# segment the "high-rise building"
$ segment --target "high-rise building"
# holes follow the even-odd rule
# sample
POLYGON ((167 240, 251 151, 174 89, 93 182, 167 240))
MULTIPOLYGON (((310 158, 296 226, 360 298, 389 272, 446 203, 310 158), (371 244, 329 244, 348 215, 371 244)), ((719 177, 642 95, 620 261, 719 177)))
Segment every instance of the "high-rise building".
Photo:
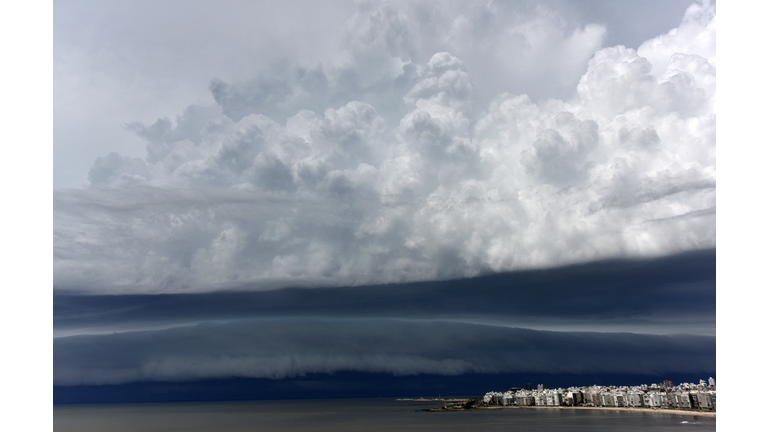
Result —
POLYGON ((530 391, 532 390, 532 384, 530 383, 525 383, 524 389, 530 391))
POLYGON ((714 386, 716 385, 715 383, 715 379, 713 377, 709 377, 709 384, 710 386, 714 386))

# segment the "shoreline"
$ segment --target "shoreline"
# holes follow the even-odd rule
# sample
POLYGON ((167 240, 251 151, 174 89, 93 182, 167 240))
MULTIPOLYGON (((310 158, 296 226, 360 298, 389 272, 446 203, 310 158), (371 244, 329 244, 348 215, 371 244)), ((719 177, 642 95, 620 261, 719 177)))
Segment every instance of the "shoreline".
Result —
POLYGON ((467 409, 460 407, 436 408, 428 410, 434 412, 460 411, 464 410, 485 409, 554 409, 579 410, 597 410, 616 411, 635 412, 656 413, 673 414, 678 415, 716 417, 716 412, 710 411, 695 411, 671 409, 636 408, 626 407, 604 407, 562 406, 489 406, 487 407, 479 407, 467 409))
POLYGON ((396 401, 405 401, 428 402, 451 402, 455 403, 468 401, 470 399, 452 398, 397 398, 396 401))
POLYGON ((583 407, 577 406, 575 407, 563 406, 502 406, 500 407, 487 407, 490 408, 499 408, 506 409, 510 408, 515 409, 564 409, 587 410, 604 410, 617 411, 640 412, 663 413, 682 415, 699 415, 711 417, 716 417, 716 412, 708 411, 694 411, 671 409, 634 408, 628 407, 583 407))

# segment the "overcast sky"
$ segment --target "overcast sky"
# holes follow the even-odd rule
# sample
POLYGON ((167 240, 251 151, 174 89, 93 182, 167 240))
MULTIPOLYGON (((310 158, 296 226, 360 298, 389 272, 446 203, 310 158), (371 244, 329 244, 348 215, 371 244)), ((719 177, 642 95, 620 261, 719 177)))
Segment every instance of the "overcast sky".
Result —
MULTIPOLYGON (((92 2, 54 2, 54 215, 53 236, 54 318, 54 383, 66 385, 233 376, 272 378, 348 370, 397 374, 538 372, 544 358, 586 337, 589 350, 632 356, 651 346, 670 346, 671 365, 690 364, 703 373, 714 371, 714 274, 716 199, 716 16, 714 4, 669 1, 615 2, 307 2, 92 2), (532 354, 525 360, 489 361, 523 347, 532 354), (463 337, 448 349, 436 337, 447 330, 463 337), (334 335, 347 342, 328 346, 306 343, 334 335), (203 306, 218 294, 224 295, 215 314, 203 306), (119 362, 102 350, 110 351, 136 354, 119 362), (204 357, 213 342, 225 357, 204 357), (547 311, 550 296, 570 299, 547 311), (707 348, 703 352, 674 348, 688 344, 707 348), (285 297, 260 297, 288 287, 285 297), (160 319, 166 298, 171 319, 160 319), (269 298, 272 309, 254 307, 269 298), (544 279, 525 279, 540 270, 544 279), (193 349, 186 341, 205 341, 193 349)), ((662 373, 662 357, 608 373, 662 373)), ((598 373, 587 356, 562 373, 598 373)))

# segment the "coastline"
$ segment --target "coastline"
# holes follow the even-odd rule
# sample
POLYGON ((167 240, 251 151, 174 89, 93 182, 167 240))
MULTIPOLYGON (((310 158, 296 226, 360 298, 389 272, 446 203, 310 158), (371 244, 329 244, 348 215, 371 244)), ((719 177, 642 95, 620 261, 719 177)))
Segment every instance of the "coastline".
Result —
POLYGON ((716 417, 716 412, 704 411, 693 411, 669 409, 634 408, 624 407, 582 407, 578 406, 574 407, 564 406, 495 406, 493 407, 484 407, 481 409, 560 409, 583 410, 602 410, 619 411, 640 412, 663 413, 682 415, 698 415, 710 417, 716 417))
MULTIPOLYGON (((438 412, 472 410, 478 409, 482 410, 503 409, 556 409, 579 410, 601 410, 614 411, 637 412, 662 413, 679 415, 716 417, 716 412, 708 411, 679 410, 675 409, 664 409, 621 407, 599 407, 569 406, 481 406, 469 408, 454 405, 454 406, 434 408, 424 411, 438 412)), ((403 398, 397 400, 426 401, 430 401, 434 402, 441 401, 459 403, 468 401, 468 399, 454 399, 450 400, 444 399, 407 399, 403 398)))

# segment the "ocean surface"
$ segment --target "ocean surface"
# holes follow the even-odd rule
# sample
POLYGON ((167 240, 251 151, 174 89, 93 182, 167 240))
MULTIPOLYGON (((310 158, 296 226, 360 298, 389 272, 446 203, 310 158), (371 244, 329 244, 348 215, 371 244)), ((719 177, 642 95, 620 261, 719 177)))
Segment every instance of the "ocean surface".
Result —
POLYGON ((507 409, 448 412, 425 412, 420 410, 440 405, 429 401, 399 401, 389 398, 370 399, 336 399, 179 403, 79 405, 53 405, 53 430, 58 432, 123 431, 227 431, 231 432, 248 431, 481 431, 590 431, 716 431, 716 420, 712 417, 661 413, 555 409, 507 409))

